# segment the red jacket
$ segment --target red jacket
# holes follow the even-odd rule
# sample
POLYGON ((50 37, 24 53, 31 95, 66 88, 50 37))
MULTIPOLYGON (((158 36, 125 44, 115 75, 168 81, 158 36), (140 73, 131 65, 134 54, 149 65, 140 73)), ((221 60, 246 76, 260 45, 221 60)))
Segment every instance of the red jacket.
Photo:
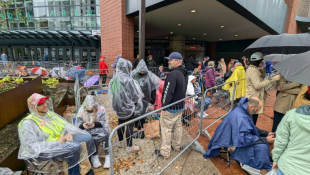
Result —
POLYGON ((108 67, 104 61, 103 60, 99 60, 99 68, 100 74, 107 74, 108 72, 108 67))

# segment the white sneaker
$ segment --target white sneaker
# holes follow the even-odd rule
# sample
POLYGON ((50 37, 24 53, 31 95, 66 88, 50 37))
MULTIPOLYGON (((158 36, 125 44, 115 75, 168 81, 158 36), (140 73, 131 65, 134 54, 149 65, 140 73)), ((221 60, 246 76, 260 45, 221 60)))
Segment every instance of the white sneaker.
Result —
POLYGON ((109 169, 110 167, 110 156, 109 155, 105 155, 105 162, 103 168, 105 169, 109 169))
POLYGON ((101 166, 103 164, 100 163, 98 155, 93 155, 91 158, 92 164, 94 168, 97 168, 101 166))
POLYGON ((204 118, 208 117, 210 115, 204 112, 203 113, 204 118))
MULTIPOLYGON (((209 115, 204 112, 202 116, 203 119, 207 118, 208 116, 209 115)), ((201 116, 201 112, 200 112, 196 115, 199 119, 201 116)))

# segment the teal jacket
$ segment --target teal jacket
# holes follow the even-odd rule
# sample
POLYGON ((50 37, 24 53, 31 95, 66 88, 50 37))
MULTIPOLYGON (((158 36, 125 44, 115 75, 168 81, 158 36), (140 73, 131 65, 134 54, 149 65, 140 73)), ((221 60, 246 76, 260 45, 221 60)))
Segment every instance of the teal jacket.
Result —
POLYGON ((273 155, 273 160, 278 166, 281 171, 286 175, 296 175, 294 174, 303 175, 310 175, 310 105, 303 105, 296 109, 293 109, 287 112, 283 118, 276 131, 276 139, 274 144, 273 155))

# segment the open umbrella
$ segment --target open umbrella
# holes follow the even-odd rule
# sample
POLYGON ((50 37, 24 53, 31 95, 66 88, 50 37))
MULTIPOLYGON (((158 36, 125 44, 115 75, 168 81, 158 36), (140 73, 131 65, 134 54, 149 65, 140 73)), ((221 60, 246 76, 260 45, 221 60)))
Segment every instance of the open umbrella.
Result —
POLYGON ((310 73, 310 68, 309 70, 310 64, 310 52, 304 52, 306 53, 299 54, 289 58, 284 61, 277 63, 273 68, 277 70, 285 79, 289 81, 298 83, 310 86, 310 77, 309 79, 310 73))
POLYGON ((308 33, 304 33, 300 34, 290 34, 270 35, 264 36, 260 38, 253 43, 244 50, 244 51, 253 52, 261 52, 264 54, 296 54, 309 51, 310 49, 310 34, 308 33))
POLYGON ((31 72, 35 74, 39 74, 45 76, 46 76, 50 73, 44 68, 40 67, 35 67, 31 69, 31 72))
POLYGON ((78 78, 80 82, 81 80, 84 76, 86 72, 86 69, 78 69, 78 71, 77 69, 71 77, 72 80, 76 80, 74 79, 78 78))
POLYGON ((75 71, 81 69, 81 67, 79 66, 73 66, 75 67, 71 67, 66 73, 66 77, 68 77, 73 76, 75 71))
POLYGON ((87 86, 91 86, 95 84, 99 79, 100 76, 99 75, 95 75, 91 77, 82 85, 87 86))
POLYGON ((291 57, 297 55, 295 54, 291 54, 287 55, 283 54, 269 54, 271 55, 266 55, 262 58, 264 58, 264 61, 279 62, 291 57))

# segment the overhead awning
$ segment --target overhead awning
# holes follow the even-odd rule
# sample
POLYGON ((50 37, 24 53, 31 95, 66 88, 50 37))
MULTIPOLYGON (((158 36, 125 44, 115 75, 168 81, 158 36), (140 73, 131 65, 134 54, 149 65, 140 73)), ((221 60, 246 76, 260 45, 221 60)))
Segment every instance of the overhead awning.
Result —
POLYGON ((0 31, 0 45, 9 46, 17 45, 22 46, 85 46, 100 47, 100 35, 92 35, 92 31, 24 31, 18 30, 20 31, 0 31))

